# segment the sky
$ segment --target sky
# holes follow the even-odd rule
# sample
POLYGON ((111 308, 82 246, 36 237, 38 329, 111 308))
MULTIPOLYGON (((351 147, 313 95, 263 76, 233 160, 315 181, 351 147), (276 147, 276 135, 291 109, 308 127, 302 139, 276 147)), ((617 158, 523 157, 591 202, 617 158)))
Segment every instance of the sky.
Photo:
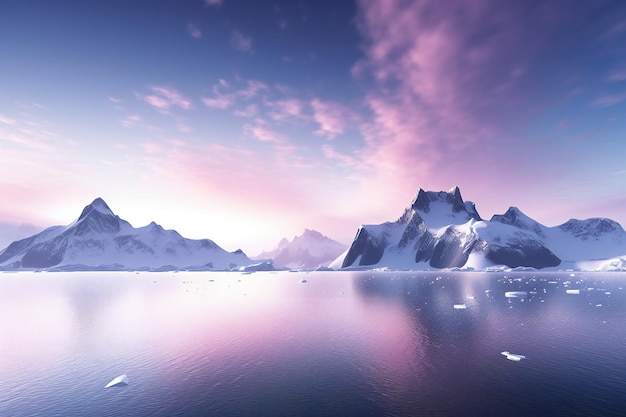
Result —
POLYGON ((93 199, 102 197, 116 214, 138 228, 154 221, 189 238, 209 238, 228 250, 242 249, 251 256, 273 248, 282 237, 291 238, 309 227, 348 245, 360 225, 396 220, 420 189, 439 191, 459 186, 464 199, 473 201, 485 220, 514 206, 546 226, 556 226, 571 218, 608 217, 626 225, 626 3, 620 0, 523 0, 512 2, 493 0, 357 0, 248 0, 3 0, 0 11, 0 244, 54 225, 70 224, 93 199))

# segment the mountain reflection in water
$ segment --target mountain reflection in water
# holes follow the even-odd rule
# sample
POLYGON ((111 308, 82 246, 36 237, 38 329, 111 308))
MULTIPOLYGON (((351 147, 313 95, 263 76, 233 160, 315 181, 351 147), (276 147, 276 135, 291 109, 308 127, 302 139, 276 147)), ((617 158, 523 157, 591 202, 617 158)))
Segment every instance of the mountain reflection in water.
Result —
POLYGON ((27 416, 131 415, 136 416, 246 416, 250 415, 293 416, 411 416, 415 415, 488 416, 623 415, 626 408, 626 363, 623 359, 626 336, 625 274, 513 273, 408 272, 222 273, 25 273, 0 275, 0 394, 0 415, 27 416), (113 376, 127 374, 133 384, 112 391, 102 388, 113 376), (522 361, 508 361, 503 350, 527 357, 522 361), (508 299, 504 294, 511 291, 526 291, 526 297, 508 299))

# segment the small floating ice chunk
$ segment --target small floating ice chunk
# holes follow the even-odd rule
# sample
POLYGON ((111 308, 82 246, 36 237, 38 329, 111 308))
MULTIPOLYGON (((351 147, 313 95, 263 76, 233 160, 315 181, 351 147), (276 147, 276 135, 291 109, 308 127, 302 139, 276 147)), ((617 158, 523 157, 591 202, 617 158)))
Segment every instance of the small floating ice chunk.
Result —
POLYGON ((505 292, 505 297, 510 298, 523 298, 528 296, 526 295, 528 295, 526 291, 508 291, 510 292, 505 292))
POLYGON ((300 283, 307 283, 308 282, 306 278, 302 278, 300 281, 300 283))
POLYGON ((126 374, 124 374, 115 378, 108 383, 105 387, 105 388, 116 387, 122 387, 128 385, 128 378, 126 374))
POLYGON ((454 309, 466 309, 468 308, 467 304, 455 304, 453 305, 454 309))
POLYGON ((504 351, 500 353, 505 356, 506 356, 506 359, 513 361, 522 361, 520 360, 527 358, 523 355, 515 354, 513 354, 507 351, 504 351))
POLYGON ((580 290, 578 289, 568 289, 567 291, 566 289, 566 294, 580 294, 580 290))

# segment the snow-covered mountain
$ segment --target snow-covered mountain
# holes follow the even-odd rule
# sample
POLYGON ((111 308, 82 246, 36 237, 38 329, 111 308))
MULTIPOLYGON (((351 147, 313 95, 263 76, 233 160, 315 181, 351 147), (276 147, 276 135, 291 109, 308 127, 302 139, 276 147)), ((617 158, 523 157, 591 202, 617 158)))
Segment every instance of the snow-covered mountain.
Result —
POLYGON ((274 249, 268 252, 264 252, 257 256, 256 259, 273 259, 275 265, 290 268, 315 268, 321 266, 326 266, 338 256, 346 250, 347 246, 330 238, 323 235, 317 231, 305 229, 302 235, 294 237, 292 241, 283 238, 274 249))
POLYGON ((241 250, 227 252, 209 239, 195 240, 184 238, 174 230, 166 230, 154 222, 144 227, 134 228, 129 223, 113 213, 104 200, 98 198, 84 208, 79 218, 68 226, 54 226, 30 237, 16 241, 0 252, 0 269, 91 269, 114 270, 165 269, 189 269, 226 270, 249 265, 253 263, 241 250))
POLYGON ((488 221, 481 219, 473 203, 463 201, 459 188, 455 187, 450 191, 433 192, 420 189, 416 197, 398 220, 378 225, 364 225, 360 227, 350 248, 330 265, 334 268, 346 268, 350 267, 408 269, 451 268, 482 269, 502 267, 514 268, 521 267, 591 270, 611 270, 623 268, 626 264, 626 232, 617 222, 602 218, 579 220, 573 219, 559 226, 547 227, 530 218, 515 207, 509 208, 505 214, 495 215, 488 221))

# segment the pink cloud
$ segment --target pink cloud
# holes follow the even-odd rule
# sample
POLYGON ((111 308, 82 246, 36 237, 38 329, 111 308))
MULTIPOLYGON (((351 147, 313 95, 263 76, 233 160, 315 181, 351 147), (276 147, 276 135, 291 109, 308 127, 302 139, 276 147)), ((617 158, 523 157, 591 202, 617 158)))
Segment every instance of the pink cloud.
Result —
POLYGON ((217 109, 226 109, 230 107, 234 104, 235 97, 231 95, 219 95, 215 97, 206 97, 201 99, 202 101, 207 107, 217 109))
POLYGON ((187 28, 189 35, 193 38, 198 39, 202 38, 202 31, 195 25, 191 23, 190 22, 187 26, 187 28))
POLYGON ((0 114, 0 123, 11 125, 13 125, 17 123, 18 122, 14 119, 0 114))
MULTIPOLYGON (((372 168, 371 180, 383 187, 388 183, 398 184, 398 178, 411 179, 402 183, 447 188, 464 181, 494 184, 501 179, 492 175, 499 167, 511 175, 523 166, 512 166, 506 169, 501 161, 512 148, 519 151, 518 138, 509 133, 507 123, 524 115, 526 93, 523 84, 533 69, 534 60, 542 44, 542 38, 559 25, 561 14, 553 6, 537 3, 527 7, 517 3, 505 5, 493 0, 457 1, 416 0, 412 1, 390 0, 373 2, 360 0, 357 21, 358 27, 365 40, 365 58, 353 67, 353 76, 363 79, 371 76, 375 84, 363 101, 371 113, 360 126, 366 144, 361 153, 362 163, 372 168), (483 169, 463 169, 469 164, 483 169)), ((331 135, 340 133, 346 127, 339 122, 326 122, 326 131, 331 135)), ((316 119, 322 125, 324 113, 318 112, 316 119)), ((336 116, 337 112, 329 111, 329 117, 336 116)))
POLYGON ((176 90, 174 88, 162 86, 153 86, 149 89, 155 94, 149 95, 144 95, 138 94, 138 97, 142 99, 147 103, 154 107, 158 110, 164 112, 168 112, 171 107, 178 107, 187 110, 193 108, 191 100, 183 96, 176 90))
POLYGON ((626 93, 607 95, 600 97, 592 102, 591 105, 595 107, 608 107, 619 104, 626 99, 626 93))
POLYGON ((358 164, 357 159, 350 155, 344 154, 339 152, 330 144, 327 143, 322 145, 322 151, 325 157, 329 159, 338 161, 341 165, 348 166, 354 166, 358 164))
MULTIPOLYGON (((218 83, 212 87, 213 97, 205 97, 200 100, 208 107, 216 109, 227 109, 237 104, 238 101, 245 100, 250 100, 269 88, 266 83, 256 80, 248 80, 246 83, 246 87, 233 92, 224 92, 224 90, 228 91, 230 88, 230 84, 221 78, 218 83)), ((241 112, 253 110, 249 106, 243 110, 237 110, 241 112)))
POLYGON ((342 106, 337 103, 331 102, 325 102, 315 98, 310 103, 313 109, 313 118, 320 126, 316 133, 329 139, 333 139, 338 135, 342 134, 346 130, 350 116, 347 110, 342 106))
POLYGON ((282 143, 286 143, 286 138, 282 135, 274 131, 267 127, 258 124, 254 125, 246 124, 244 127, 244 133, 258 140, 263 142, 282 143))
POLYGON ((260 92, 268 90, 268 87, 266 83, 256 80, 248 80, 246 88, 238 91, 236 95, 248 100, 258 95, 260 92))
POLYGON ((270 113, 270 117, 277 121, 283 121, 287 119, 294 118, 298 118, 302 116, 304 105, 300 100, 291 98, 267 103, 272 110, 270 113))
POLYGON ((136 114, 132 114, 130 115, 129 115, 121 121, 122 126, 127 127, 132 127, 137 125, 141 123, 142 119, 140 115, 136 114))
POLYGON ((254 117, 258 112, 258 106, 255 104, 250 104, 243 109, 239 109, 234 111, 234 115, 236 116, 249 118, 250 117, 254 117))
POLYGON ((233 48, 240 52, 249 53, 253 52, 252 45, 252 38, 245 35, 238 31, 234 30, 231 33, 230 43, 233 48))

